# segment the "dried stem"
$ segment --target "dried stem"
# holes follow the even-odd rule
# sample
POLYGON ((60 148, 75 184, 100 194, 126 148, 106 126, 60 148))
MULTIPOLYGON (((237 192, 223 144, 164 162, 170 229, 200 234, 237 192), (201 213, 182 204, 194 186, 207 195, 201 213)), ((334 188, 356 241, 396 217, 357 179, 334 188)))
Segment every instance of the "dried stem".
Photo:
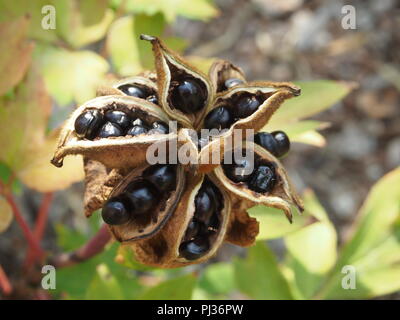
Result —
POLYGON ((0 266, 0 287, 6 297, 8 295, 12 293, 12 287, 10 282, 1 265, 0 266))
POLYGON ((84 245, 80 248, 75 251, 68 253, 63 253, 57 256, 50 258, 49 261, 50 264, 57 268, 61 268, 74 265, 85 261, 102 252, 109 241, 110 241, 111 237, 107 226, 103 225, 92 239, 91 239, 84 245))

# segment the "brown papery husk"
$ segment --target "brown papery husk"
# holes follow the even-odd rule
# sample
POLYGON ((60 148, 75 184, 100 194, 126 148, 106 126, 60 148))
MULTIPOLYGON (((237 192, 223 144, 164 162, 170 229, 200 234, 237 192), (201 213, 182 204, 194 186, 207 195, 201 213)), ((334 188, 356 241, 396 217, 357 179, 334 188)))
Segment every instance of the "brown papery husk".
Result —
POLYGON ((235 197, 249 201, 254 205, 258 205, 260 204, 279 209, 283 211, 290 222, 292 222, 293 212, 292 208, 295 207, 298 211, 302 212, 304 209, 302 202, 294 188, 283 166, 277 158, 273 156, 270 152, 258 145, 251 142, 245 142, 242 148, 248 148, 250 151, 254 149, 254 156, 258 157, 268 163, 272 164, 275 168, 275 172, 277 180, 272 190, 266 194, 259 193, 248 188, 245 183, 237 183, 230 180, 225 174, 221 165, 214 169, 214 173, 221 182, 225 189, 229 191, 233 197, 235 197))
POLYGON ((84 202, 84 211, 86 216, 90 217, 93 212, 101 208, 104 204, 113 190, 124 177, 126 174, 120 170, 107 168, 101 163, 97 161, 84 158, 85 183, 84 202))
POLYGON ((167 48, 159 38, 145 35, 142 35, 140 39, 150 41, 152 44, 155 57, 155 62, 157 77, 159 100, 160 103, 165 112, 172 118, 180 122, 184 127, 191 128, 197 128, 209 107, 213 101, 213 96, 214 90, 211 83, 206 75, 196 68, 185 61, 177 54, 167 48), (193 114, 186 114, 178 109, 171 107, 168 101, 168 97, 170 93, 170 84, 173 79, 171 72, 170 65, 180 70, 203 83, 206 89, 207 97, 203 109, 193 114))
POLYGON ((225 90, 225 81, 229 79, 236 78, 242 80, 246 82, 245 78, 244 73, 241 68, 236 66, 230 62, 225 60, 216 60, 211 66, 209 72, 209 77, 214 88, 217 94, 225 90))
POLYGON ((202 172, 209 172, 221 162, 213 163, 212 158, 213 153, 217 152, 221 161, 227 144, 235 148, 234 130, 241 130, 242 140, 246 134, 246 129, 253 129, 255 134, 268 123, 273 114, 282 104, 285 100, 291 98, 300 94, 300 89, 296 86, 290 83, 282 82, 252 82, 250 83, 236 86, 227 91, 223 92, 216 97, 216 102, 213 109, 219 106, 236 94, 260 92, 268 98, 258 107, 254 113, 247 117, 237 121, 226 131, 215 138, 200 151, 199 158, 199 170, 202 172))
POLYGON ((136 166, 146 162, 146 156, 147 148, 155 143, 161 144, 177 139, 177 133, 173 132, 166 134, 145 134, 133 137, 132 136, 112 137, 92 140, 82 139, 77 136, 75 132, 74 125, 76 118, 83 112, 90 109, 94 109, 106 111, 112 109, 124 111, 128 111, 143 115, 147 120, 156 121, 169 122, 168 116, 157 106, 145 100, 139 98, 119 95, 113 95, 111 96, 102 96, 90 100, 75 110, 63 126, 55 153, 51 161, 56 167, 61 167, 63 163, 63 158, 68 155, 81 154, 88 158, 98 161, 111 168, 127 168, 136 166))
MULTIPOLYGON (((183 167, 177 164, 176 173, 176 180, 175 189, 163 194, 158 194, 156 207, 151 212, 145 215, 152 215, 145 218, 147 219, 133 219, 127 223, 120 225, 110 225, 108 226, 115 239, 120 242, 126 243, 148 238, 153 236, 162 229, 175 210, 185 188, 185 183, 183 167)), ((125 191, 126 187, 131 183, 138 182, 139 184, 143 181, 142 172, 151 166, 147 164, 133 169, 113 190, 109 196, 109 198, 116 196, 125 191)))
POLYGON ((214 239, 211 239, 209 251, 199 259, 190 261, 179 256, 179 247, 183 240, 188 225, 193 217, 195 209, 194 201, 195 197, 201 186, 204 179, 204 175, 199 175, 187 174, 187 182, 186 191, 183 195, 175 212, 166 224, 164 228, 155 236, 149 239, 132 243, 131 247, 135 254, 136 259, 141 263, 155 267, 166 268, 175 268, 203 262, 209 259, 215 254, 223 242, 230 218, 230 198, 217 179, 213 175, 209 175, 210 180, 218 187, 224 199, 224 207, 220 213, 220 227, 214 239))

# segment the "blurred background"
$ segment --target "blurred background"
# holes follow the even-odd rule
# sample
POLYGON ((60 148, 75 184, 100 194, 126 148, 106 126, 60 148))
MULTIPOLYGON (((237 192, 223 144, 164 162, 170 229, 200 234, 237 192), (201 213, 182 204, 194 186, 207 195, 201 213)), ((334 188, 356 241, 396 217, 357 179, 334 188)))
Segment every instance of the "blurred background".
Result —
MULTIPOLYGON (((28 225, 34 226, 40 212, 49 212, 41 239, 43 249, 53 254, 79 247, 80 241, 73 243, 66 236, 87 235, 94 233, 83 214, 83 186, 79 160, 71 160, 63 174, 47 165, 54 147, 55 135, 52 130, 60 126, 75 106, 95 96, 95 87, 118 78, 133 75, 152 66, 151 48, 137 38, 140 33, 161 35, 171 47, 185 55, 198 66, 208 66, 214 58, 226 59, 241 67, 249 80, 302 81, 325 79, 344 81, 353 89, 343 100, 337 101, 328 109, 309 118, 321 122, 327 122, 314 144, 294 143, 288 157, 283 162, 299 190, 312 189, 334 224, 340 245, 347 240, 356 215, 371 188, 380 178, 400 165, 400 2, 393 0, 372 1, 274 0, 207 0, 185 1, 172 0, 126 1, 122 0, 80 1, 0 1, 0 32, 2 40, 0 47, 0 86, 1 104, 0 108, 1 138, 0 174, 4 185, 9 185, 15 201, 28 225), (343 29, 343 5, 354 5, 356 16, 356 29, 343 29), (46 4, 52 4, 56 10, 56 29, 44 30, 41 21, 50 11, 41 11, 46 4)), ((24 279, 20 268, 26 261, 27 242, 15 218, 0 236, 0 263, 14 290, 7 297, 29 299, 38 298, 36 280, 24 279)), ((236 256, 245 257, 246 249, 225 245, 211 263, 229 262, 236 256)), ((139 268, 140 283, 146 285, 158 284, 161 276, 157 271, 147 273, 139 268)), ((268 240, 268 245, 280 261, 285 252, 283 239, 268 240)), ((238 298, 259 298, 246 292, 239 292, 233 284, 223 297, 238 298)), ((54 297, 66 297, 61 287, 54 297)), ((400 294, 392 293, 383 297, 398 299, 400 294)), ((70 297, 83 298, 71 288, 70 297)))

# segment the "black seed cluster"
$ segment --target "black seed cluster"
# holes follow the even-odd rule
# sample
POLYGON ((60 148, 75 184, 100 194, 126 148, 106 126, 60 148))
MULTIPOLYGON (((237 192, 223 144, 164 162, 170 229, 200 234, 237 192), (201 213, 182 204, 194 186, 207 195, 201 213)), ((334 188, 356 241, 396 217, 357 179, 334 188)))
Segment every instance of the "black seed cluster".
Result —
POLYGON ((207 96, 205 89, 200 81, 195 79, 188 78, 180 81, 172 88, 170 96, 170 102, 174 107, 187 114, 192 114, 197 112, 201 110, 205 105, 206 100, 207 96))
POLYGON ((188 260, 196 260, 205 254, 210 249, 210 236, 215 235, 220 225, 220 220, 219 215, 223 206, 223 199, 221 194, 217 187, 208 180, 205 180, 202 185, 195 198, 195 210, 194 215, 188 226, 184 236, 183 242, 180 246, 180 255, 188 260))
MULTIPOLYGON (((220 130, 228 128, 235 122, 239 120, 247 117, 254 113, 262 103, 262 100, 258 97, 254 95, 250 94, 242 94, 235 98, 228 104, 219 106, 209 112, 205 118, 204 123, 204 127, 208 129, 216 129, 220 130)), ((233 78, 225 81, 225 87, 230 88, 244 82, 239 79, 233 78)))
POLYGON ((290 141, 287 135, 282 131, 275 131, 270 133, 266 132, 261 132, 257 133, 254 137, 254 142, 266 149, 275 156, 279 158, 287 154, 290 148, 290 141))
POLYGON ((129 135, 134 136, 142 134, 153 134, 157 133, 162 134, 169 134, 169 128, 167 124, 163 122, 156 122, 149 123, 139 118, 133 118, 123 111, 113 110, 106 111, 104 115, 99 110, 89 110, 81 114, 75 121, 75 133, 81 138, 92 140, 96 138, 103 138, 123 136, 129 135))
POLYGON ((244 183, 252 190, 261 193, 265 193, 271 191, 274 187, 277 179, 276 177, 275 168, 273 164, 264 162, 259 160, 255 160, 253 166, 248 159, 244 158, 239 160, 234 159, 234 163, 227 165, 223 165, 223 169, 226 176, 232 181, 238 183, 244 183))
POLYGON ((157 97, 154 93, 150 92, 149 91, 149 90, 142 86, 129 84, 125 84, 120 86, 117 88, 129 96, 141 98, 146 100, 157 105, 158 105, 158 101, 157 97))
POLYGON ((102 210, 102 217, 105 223, 112 225, 120 225, 140 217, 148 213, 157 206, 160 200, 160 193, 164 194, 169 192, 175 188, 176 180, 176 166, 170 165, 154 165, 147 168, 142 174, 141 178, 128 185, 122 193, 109 199, 104 206, 102 210))

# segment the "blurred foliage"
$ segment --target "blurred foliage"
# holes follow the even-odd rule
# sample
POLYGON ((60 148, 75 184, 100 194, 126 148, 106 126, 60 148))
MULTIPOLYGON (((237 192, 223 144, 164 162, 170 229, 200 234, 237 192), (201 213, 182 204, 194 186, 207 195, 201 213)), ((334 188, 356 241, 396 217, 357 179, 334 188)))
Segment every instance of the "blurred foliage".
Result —
MULTIPOLYGON (((74 106, 94 97, 97 86, 119 77, 134 75, 144 70, 154 68, 150 44, 139 40, 138 34, 144 33, 161 36, 172 49, 182 52, 188 45, 185 40, 173 36, 169 27, 180 16, 191 19, 206 21, 219 14, 212 0, 28 0, 16 1, 0 0, 0 72, 0 125, 3 129, 0 138, 0 179, 16 193, 21 189, 21 183, 30 188, 43 192, 64 189, 83 178, 81 157, 69 157, 61 170, 49 164, 60 129, 53 129, 55 123, 59 125, 74 106), (50 4, 56 9, 56 28, 48 30, 42 28, 42 21, 49 12, 41 9, 50 4)), ((103 253, 84 263, 57 271, 57 284, 56 297, 70 299, 222 299, 230 298, 289 299, 369 298, 400 290, 400 224, 399 220, 400 174, 400 168, 385 176, 373 189, 360 211, 352 236, 343 248, 337 248, 337 234, 327 214, 311 191, 304 193, 306 212, 290 225, 277 210, 260 206, 249 209, 250 214, 260 220, 260 232, 257 244, 249 249, 246 257, 236 258, 233 263, 222 262, 173 270, 159 270, 140 265, 127 247, 111 244, 103 253), (344 290, 341 286, 344 265, 353 265, 357 271, 357 290, 344 290), (282 237, 286 250, 283 259, 277 257, 269 248, 265 241, 282 237)), ((265 129, 271 131, 276 129, 285 130, 293 141, 323 146, 326 142, 318 131, 330 124, 306 119, 328 108, 339 101, 354 88, 354 84, 326 80, 296 83, 302 88, 302 96, 287 102, 274 116, 265 129)), ((90 231, 84 234, 61 225, 57 226, 58 244, 64 251, 72 250, 85 243, 99 227, 89 220, 90 231)), ((0 233, 7 228, 11 220, 11 209, 5 199, 0 197, 0 233)), ((187 58, 200 69, 206 71, 214 59, 193 56, 187 58)))

